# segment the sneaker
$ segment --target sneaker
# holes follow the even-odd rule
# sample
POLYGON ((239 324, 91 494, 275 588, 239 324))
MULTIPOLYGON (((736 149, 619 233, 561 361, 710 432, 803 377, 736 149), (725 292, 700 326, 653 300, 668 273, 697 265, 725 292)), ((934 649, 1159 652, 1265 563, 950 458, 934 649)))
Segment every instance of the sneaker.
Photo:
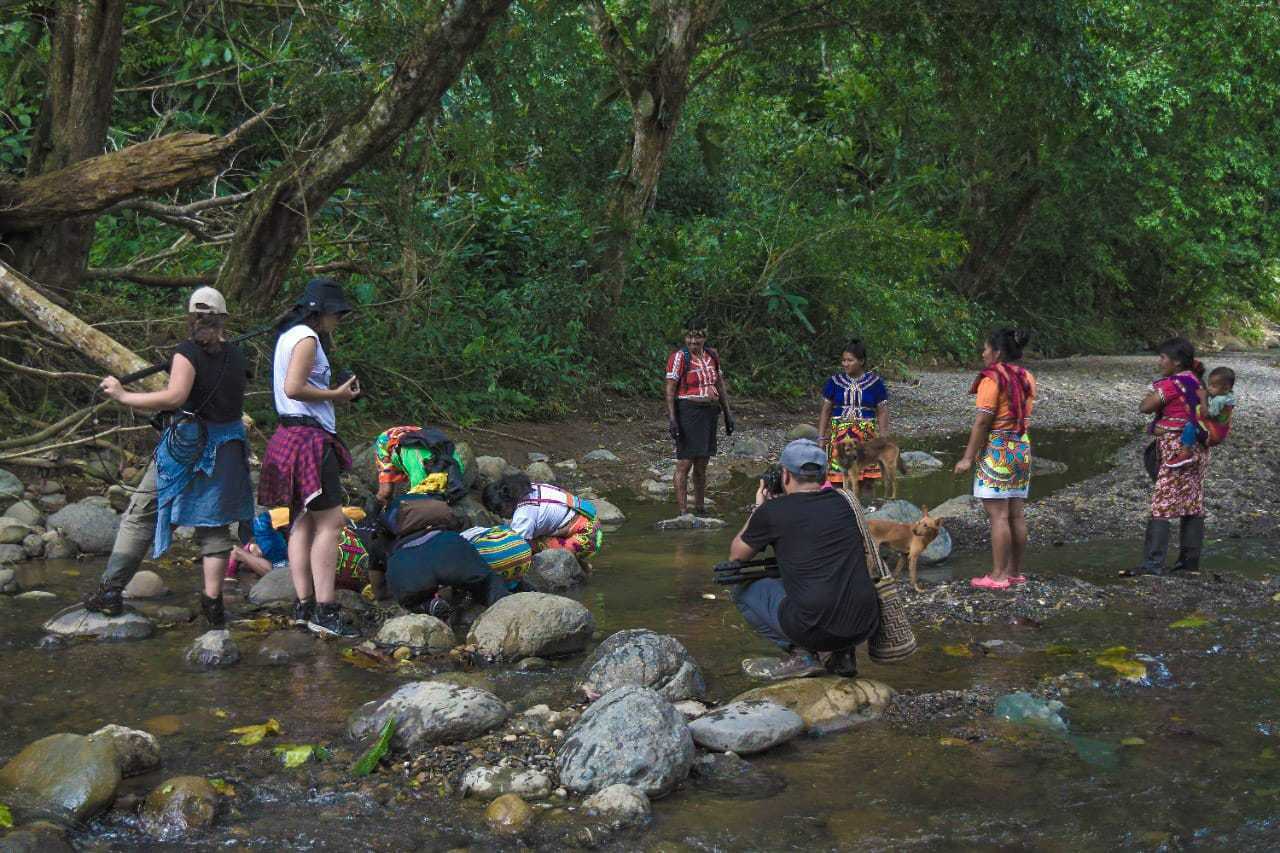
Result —
POLYGON ((327 637, 356 638, 360 637, 360 633, 342 620, 340 606, 335 602, 316 604, 312 618, 307 623, 307 628, 314 633, 327 637))
POLYGON ((853 678, 857 676, 857 668, 854 648, 850 648, 833 652, 825 656, 824 664, 826 671, 842 677, 853 678))
POLYGON ((123 590, 118 587, 100 587, 98 591, 84 599, 82 605, 86 611, 97 613, 110 617, 122 616, 124 610, 123 599, 123 590))
POLYGON ((211 629, 222 629, 226 627, 226 620, 224 603, 221 595, 215 598, 208 597, 201 593, 200 598, 200 606, 203 615, 211 629))
POLYGON ((452 615, 453 609, 449 602, 437 595, 430 600, 425 613, 447 623, 452 615))
POLYGON ((1194 462, 1195 458, 1193 454, 1189 449, 1182 448, 1166 463, 1166 467, 1173 468, 1179 468, 1190 464, 1194 462))
POLYGON ((314 616, 315 607, 315 603, 313 599, 309 599, 295 600, 291 621, 291 625, 298 628, 307 629, 314 616))
POLYGON ((802 649, 796 649, 787 657, 782 659, 772 658, 759 658, 744 660, 742 666, 744 673, 751 677, 767 680, 779 680, 806 677, 823 673, 825 670, 820 660, 812 653, 802 649))
POLYGON ((995 580, 989 575, 972 578, 969 584, 975 588, 987 590, 1000 591, 1009 589, 1011 583, 1009 579, 995 580))

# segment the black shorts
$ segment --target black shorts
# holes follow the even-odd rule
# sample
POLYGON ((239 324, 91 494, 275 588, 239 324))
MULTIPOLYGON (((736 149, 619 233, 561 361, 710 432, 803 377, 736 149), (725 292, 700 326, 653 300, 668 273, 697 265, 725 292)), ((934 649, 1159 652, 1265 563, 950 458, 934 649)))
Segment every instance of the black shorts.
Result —
POLYGON ((320 494, 312 498, 307 504, 306 509, 310 511, 322 511, 342 506, 344 501, 344 491, 340 476, 341 472, 338 459, 332 447, 327 447, 321 460, 321 482, 322 490, 320 494))
POLYGON ((717 448, 717 437, 720 408, 718 403, 698 403, 677 399, 676 404, 676 415, 680 430, 680 437, 676 444, 676 459, 683 460, 706 458, 715 455, 717 448))

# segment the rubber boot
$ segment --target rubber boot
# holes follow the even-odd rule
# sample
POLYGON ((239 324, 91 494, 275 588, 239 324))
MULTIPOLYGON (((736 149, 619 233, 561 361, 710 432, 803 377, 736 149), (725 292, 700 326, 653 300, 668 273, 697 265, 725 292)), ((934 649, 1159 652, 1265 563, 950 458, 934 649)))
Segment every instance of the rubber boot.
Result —
POLYGON ((110 617, 114 617, 122 615, 124 611, 123 598, 123 590, 119 587, 103 585, 96 592, 84 599, 83 606, 86 611, 100 614, 110 617))
POLYGON ((222 629, 226 627, 225 609, 223 600, 221 595, 215 598, 208 597, 201 592, 200 599, 201 611, 211 629, 222 629))
POLYGON ((1149 519, 1146 531, 1144 546, 1144 562, 1131 571, 1131 575, 1166 575, 1165 562, 1171 531, 1171 525, 1169 519, 1153 518, 1149 519))
POLYGON ((1173 572, 1182 571, 1198 572, 1204 537, 1204 516, 1183 516, 1180 521, 1179 538, 1179 552, 1177 561, 1169 571, 1173 572))

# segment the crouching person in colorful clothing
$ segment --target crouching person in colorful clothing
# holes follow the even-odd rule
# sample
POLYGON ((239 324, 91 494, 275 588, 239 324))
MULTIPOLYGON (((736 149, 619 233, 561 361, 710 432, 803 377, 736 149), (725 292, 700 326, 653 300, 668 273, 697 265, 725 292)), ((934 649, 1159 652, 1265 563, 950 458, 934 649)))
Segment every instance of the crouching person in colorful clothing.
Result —
POLYGON ((462 478, 465 471, 463 460, 452 442, 439 430, 417 426, 396 426, 385 431, 374 441, 375 459, 378 476, 377 501, 385 507, 394 496, 396 488, 401 485, 409 492, 437 494, 452 503, 465 495, 462 478))
POLYGON ((510 528, 529 543, 534 553, 547 549, 562 549, 571 552, 582 562, 601 548, 603 534, 594 503, 578 498, 564 490, 550 484, 534 483, 524 474, 511 474, 487 486, 481 496, 486 509, 509 521, 510 528))

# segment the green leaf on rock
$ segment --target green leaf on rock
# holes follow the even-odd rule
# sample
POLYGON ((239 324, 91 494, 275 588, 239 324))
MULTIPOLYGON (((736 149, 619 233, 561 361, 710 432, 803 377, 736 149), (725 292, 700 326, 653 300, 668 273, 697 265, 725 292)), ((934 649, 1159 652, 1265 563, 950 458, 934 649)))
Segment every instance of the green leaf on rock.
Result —
POLYGON ((271 717, 266 723, 262 724, 238 727, 231 729, 231 733, 243 735, 236 743, 245 746, 252 746, 260 743, 269 735, 277 735, 282 734, 282 728, 279 722, 271 717))
POLYGON ((1126 737, 1120 741, 1120 745, 1127 747, 1133 747, 1145 745, 1146 741, 1142 738, 1138 737, 1126 737))
POLYGON ((10 808, 4 804, 0 804, 0 829, 8 829, 14 826, 12 814, 10 808))
POLYGON ((209 784, 213 787, 216 792, 225 797, 235 797, 237 792, 235 787, 223 779, 214 777, 208 779, 209 784))
POLYGON ((379 762, 389 751, 390 743, 395 731, 395 719, 389 718, 381 729, 377 740, 360 758, 352 768, 352 774, 357 777, 367 776, 376 768, 379 762))
POLYGON ((1202 628, 1209 624, 1209 620, 1201 615, 1193 615, 1177 620, 1169 625, 1170 628, 1179 629, 1189 629, 1202 628))
POLYGON ((322 761, 330 757, 330 753, 323 746, 312 744, 289 744, 275 747, 273 751, 282 758, 282 762, 287 769, 296 768, 311 760, 322 761))
POLYGON ((1143 663, 1133 660, 1129 657, 1131 653, 1127 647, 1119 646, 1107 649, 1095 659, 1096 663, 1114 669, 1124 680, 1137 682, 1146 678, 1148 674, 1146 667, 1143 663))
POLYGON ((941 648, 945 655, 955 657, 972 657, 972 651, 968 645, 960 644, 955 645, 946 645, 941 648))

